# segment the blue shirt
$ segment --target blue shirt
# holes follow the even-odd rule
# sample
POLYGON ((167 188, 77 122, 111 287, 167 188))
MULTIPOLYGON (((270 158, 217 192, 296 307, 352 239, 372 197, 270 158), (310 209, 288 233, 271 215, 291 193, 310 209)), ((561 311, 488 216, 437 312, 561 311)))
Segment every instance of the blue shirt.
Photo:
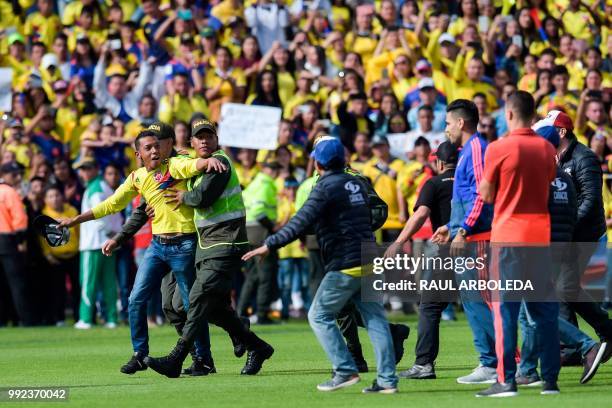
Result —
POLYGON ((464 228, 469 235, 490 230, 493 214, 493 205, 484 203, 478 189, 484 174, 484 158, 487 145, 486 139, 477 132, 469 138, 460 152, 456 169, 451 206, 451 216, 450 225, 451 237, 455 236, 459 228, 464 228))
MULTIPOLYGON (((439 102, 436 102, 433 108, 434 118, 432 125, 432 132, 444 132, 446 127, 446 105, 439 102)), ((418 109, 424 104, 420 103, 418 106, 411 108, 407 116, 407 119, 412 130, 413 129, 418 129, 418 109)))

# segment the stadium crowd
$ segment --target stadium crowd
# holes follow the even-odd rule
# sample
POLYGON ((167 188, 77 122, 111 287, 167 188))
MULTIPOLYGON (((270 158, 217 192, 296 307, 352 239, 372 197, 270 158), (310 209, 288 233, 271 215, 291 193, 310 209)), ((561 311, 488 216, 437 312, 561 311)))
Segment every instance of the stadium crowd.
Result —
MULTIPOLYGON (((239 178, 247 211, 247 226, 255 222, 264 235, 280 230, 303 203, 313 183, 314 163, 309 157, 316 139, 325 134, 338 138, 347 150, 350 167, 367 177, 388 207, 388 217, 376 237, 385 242, 394 242, 413 213, 423 185, 437 173, 433 152, 445 138, 447 105, 458 99, 472 100, 479 110, 478 132, 489 142, 504 138, 509 130, 504 110, 506 100, 516 89, 532 93, 540 118, 557 109, 567 114, 578 141, 594 151, 604 175, 603 196, 609 235, 612 231, 611 32, 612 1, 545 0, 381 1, 324 0, 192 1, 0 0, 0 73, 2 106, 0 164, 0 324, 64 325, 69 315, 82 330, 98 322, 111 328, 127 320, 128 300, 135 272, 152 240, 150 221, 109 258, 100 251, 106 241, 118 234, 140 197, 124 212, 73 228, 67 245, 52 248, 41 237, 34 221, 40 213, 59 220, 87 211, 113 193, 129 173, 140 166, 132 146, 137 135, 158 120, 173 125, 175 151, 195 155, 190 143, 193 120, 205 118, 218 122, 223 103, 230 102, 282 108, 277 149, 270 151, 227 148, 239 178)), ((316 240, 307 238, 284 247, 262 264, 246 263, 250 273, 235 275, 234 298, 239 316, 256 315, 258 323, 269 323, 271 318, 304 317, 324 272, 316 240)), ((151 327, 164 321, 158 293, 147 307, 151 327)), ((434 234, 429 220, 411 238, 417 247, 434 234)), ((608 272, 607 299, 610 303, 612 272, 608 272)), ((452 308, 444 316, 452 319, 452 308)))

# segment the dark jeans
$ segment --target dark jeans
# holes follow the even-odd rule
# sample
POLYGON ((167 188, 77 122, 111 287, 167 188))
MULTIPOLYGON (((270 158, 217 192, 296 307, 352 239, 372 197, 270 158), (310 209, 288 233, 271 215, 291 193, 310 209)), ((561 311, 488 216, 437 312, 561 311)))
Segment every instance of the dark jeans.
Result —
POLYGON ((418 334, 417 342, 415 348, 415 364, 420 365, 433 364, 437 357, 439 350, 439 329, 442 312, 447 306, 449 302, 420 302, 419 307, 418 334))
MULTIPOLYGON (((16 246, 11 253, 4 253, 0 254, 0 271, 4 276, 8 290, 12 299, 12 305, 16 314, 17 318, 22 325, 27 326, 36 324, 36 315, 33 306, 33 300, 30 295, 31 294, 27 271, 25 267, 24 256, 18 252, 16 246)), ((11 307, 7 305, 7 310, 11 307)))
POLYGON ((248 350, 253 350, 263 343, 254 333, 244 327, 236 312, 231 305, 231 293, 233 276, 241 267, 240 255, 202 260, 196 266, 196 278, 189 295, 189 308, 186 321, 182 331, 182 338, 191 345, 208 321, 222 328, 232 337, 245 344, 248 350))
POLYGON ((237 306, 237 310, 240 315, 245 315, 248 307, 254 295, 256 294, 256 301, 257 315, 263 318, 267 317, 270 305, 273 300, 276 287, 277 255, 276 251, 271 251, 269 255, 262 260, 254 259, 249 260, 245 265, 247 273, 246 279, 242 288, 237 306))
POLYGON ((610 320, 606 311, 582 288, 580 280, 585 271, 590 259, 597 249, 598 243, 593 241, 592 243, 579 243, 573 246, 573 255, 562 263, 560 273, 557 279, 557 291, 559 298, 563 301, 560 306, 560 317, 577 326, 576 314, 580 315, 588 324, 592 326, 596 333, 602 341, 612 340, 612 320, 610 320))

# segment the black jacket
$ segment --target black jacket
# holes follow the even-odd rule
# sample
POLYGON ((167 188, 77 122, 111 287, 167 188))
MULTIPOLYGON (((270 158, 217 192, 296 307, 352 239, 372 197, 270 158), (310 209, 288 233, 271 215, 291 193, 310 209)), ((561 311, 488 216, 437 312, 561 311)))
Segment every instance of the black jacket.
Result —
POLYGON ((596 242, 606 231, 606 225, 603 206, 602 189, 603 178, 602 171, 596 156, 590 149, 574 139, 559 161, 559 165, 563 171, 569 175, 573 180, 577 196, 577 214, 576 227, 574 231, 573 242, 596 242))
POLYGON ((550 216, 551 228, 551 242, 572 242, 576 222, 577 210, 577 205, 576 192, 571 177, 561 169, 557 167, 557 174, 555 179, 551 184, 549 192, 549 199, 548 204, 550 216))
POLYGON ((325 271, 339 271, 344 269, 356 267, 361 265, 361 245, 363 241, 371 242, 375 241, 371 225, 371 218, 367 188, 362 180, 339 170, 324 174, 313 189, 304 205, 290 221, 279 231, 266 239, 265 244, 271 249, 276 249, 286 245, 301 236, 310 225, 314 226, 325 267, 325 271))

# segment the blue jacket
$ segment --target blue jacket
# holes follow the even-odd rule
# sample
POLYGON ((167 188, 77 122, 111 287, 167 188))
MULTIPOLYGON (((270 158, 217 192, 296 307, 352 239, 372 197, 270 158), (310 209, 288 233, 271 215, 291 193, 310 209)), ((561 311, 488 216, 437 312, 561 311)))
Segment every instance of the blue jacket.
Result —
POLYGON ((455 176, 451 206, 451 217, 449 226, 452 239, 460 227, 464 228, 469 235, 490 231, 493 214, 493 205, 484 203, 478 191, 478 187, 484 176, 484 158, 487 145, 486 139, 477 132, 468 139, 459 155, 455 176))

